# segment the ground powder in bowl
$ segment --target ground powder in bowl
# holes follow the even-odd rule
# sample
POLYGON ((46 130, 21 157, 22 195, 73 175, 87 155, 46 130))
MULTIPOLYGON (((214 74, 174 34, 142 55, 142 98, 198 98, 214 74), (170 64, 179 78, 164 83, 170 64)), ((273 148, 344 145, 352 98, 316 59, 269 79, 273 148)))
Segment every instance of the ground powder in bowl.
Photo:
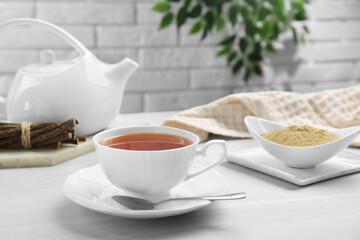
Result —
POLYGON ((336 140, 340 138, 339 136, 335 135, 324 129, 321 129, 309 126, 305 126, 291 125, 286 128, 267 133, 262 135, 266 139, 279 144, 296 147, 306 147, 319 145, 331 142, 336 140))

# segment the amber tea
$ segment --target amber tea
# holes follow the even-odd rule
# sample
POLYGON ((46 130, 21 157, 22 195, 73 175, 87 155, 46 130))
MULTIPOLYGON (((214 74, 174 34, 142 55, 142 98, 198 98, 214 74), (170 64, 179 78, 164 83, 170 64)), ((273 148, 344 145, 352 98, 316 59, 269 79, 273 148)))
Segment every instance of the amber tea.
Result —
POLYGON ((186 138, 179 136, 170 134, 156 133, 130 133, 132 134, 127 134, 109 138, 103 140, 100 144, 110 147, 119 149, 139 151, 147 151, 166 150, 180 148, 193 144, 193 142, 186 138))

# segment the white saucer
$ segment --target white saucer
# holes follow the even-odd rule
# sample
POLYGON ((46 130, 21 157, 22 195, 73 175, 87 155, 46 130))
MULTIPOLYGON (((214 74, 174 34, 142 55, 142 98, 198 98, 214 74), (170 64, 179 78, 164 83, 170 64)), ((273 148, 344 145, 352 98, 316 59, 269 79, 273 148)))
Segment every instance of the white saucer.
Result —
MULTIPOLYGON (((202 208, 211 204, 211 201, 206 200, 178 201, 172 201, 162 205, 152 210, 132 210, 112 200, 110 196, 122 194, 122 190, 112 185, 103 173, 99 164, 94 166, 82 169, 74 173, 67 177, 63 185, 63 189, 67 197, 76 203, 80 205, 95 211, 110 215, 131 218, 143 219, 150 218, 157 218, 177 215, 189 212, 202 208)), ((173 197, 203 196, 223 194, 227 192, 227 180, 215 170, 210 170, 192 179, 182 183, 171 191, 173 197)), ((200 168, 200 165, 192 164, 190 172, 200 168)))
POLYGON ((302 186, 352 173, 360 171, 360 154, 350 150, 344 150, 332 158, 311 168, 304 169, 288 167, 282 162, 272 156, 263 149, 259 147, 256 147, 228 154, 227 159, 232 162, 243 166, 287 181, 302 186))

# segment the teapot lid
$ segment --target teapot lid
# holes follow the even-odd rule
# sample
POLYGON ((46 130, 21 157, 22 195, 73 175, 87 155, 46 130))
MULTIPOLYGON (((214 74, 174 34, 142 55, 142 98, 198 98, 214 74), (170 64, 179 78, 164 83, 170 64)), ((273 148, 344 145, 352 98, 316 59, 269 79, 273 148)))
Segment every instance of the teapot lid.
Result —
POLYGON ((51 74, 64 71, 74 65, 74 61, 55 61, 55 54, 54 52, 50 50, 45 50, 47 51, 42 51, 40 54, 40 63, 32 64, 25 66, 22 70, 29 73, 36 74, 51 74))

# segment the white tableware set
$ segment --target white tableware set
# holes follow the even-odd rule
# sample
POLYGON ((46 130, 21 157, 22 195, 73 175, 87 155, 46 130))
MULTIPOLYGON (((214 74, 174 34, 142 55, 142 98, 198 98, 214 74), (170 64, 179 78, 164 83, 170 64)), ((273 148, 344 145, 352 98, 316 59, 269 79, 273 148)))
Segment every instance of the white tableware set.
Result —
POLYGON ((58 35, 77 51, 78 56, 71 60, 57 60, 54 51, 46 50, 40 53, 40 62, 26 66, 18 70, 7 97, 6 106, 8 120, 12 122, 61 122, 75 117, 79 122, 76 131, 83 135, 91 135, 97 133, 93 138, 99 163, 92 167, 82 169, 67 177, 63 187, 66 196, 76 203, 93 210, 112 215, 133 218, 152 218, 176 215, 192 211, 209 205, 211 200, 170 201, 151 210, 133 210, 114 201, 113 196, 124 195, 143 198, 152 201, 160 201, 169 198, 207 196, 227 193, 227 180, 213 168, 226 159, 236 163, 300 185, 308 184, 360 170, 359 162, 343 166, 347 159, 356 159, 359 155, 344 151, 360 132, 360 127, 329 130, 342 138, 333 142, 311 147, 289 147, 272 142, 262 137, 263 134, 286 127, 288 125, 250 116, 245 118, 245 124, 255 141, 259 144, 259 148, 227 154, 225 140, 212 140, 203 145, 199 143, 199 137, 191 132, 179 129, 161 126, 139 126, 114 128, 101 132, 114 118, 120 109, 126 82, 139 66, 136 62, 127 58, 116 64, 107 64, 99 60, 80 42, 66 31, 51 23, 37 19, 20 18, 0 23, 0 30, 21 25, 37 26, 48 30, 58 35), (158 133, 179 136, 190 140, 192 144, 182 147, 152 151, 117 149, 101 144, 104 139, 132 133, 158 133), (206 160, 214 156, 214 161, 203 161, 200 165, 196 163, 199 157, 206 160), (216 151, 208 151, 215 146, 216 151))
POLYGON ((208 205, 211 201, 191 201, 179 203, 175 205, 164 204, 161 211, 157 209, 142 213, 124 207, 107 196, 119 193, 142 197, 151 200, 161 200, 165 198, 174 197, 222 194, 226 192, 227 188, 225 179, 212 169, 226 158, 226 149, 224 140, 215 140, 208 143, 198 150, 199 139, 195 134, 179 129, 163 127, 128 127, 112 129, 100 133, 115 117, 119 113, 126 82, 139 66, 135 61, 127 58, 115 64, 107 64, 98 59, 79 41, 65 30, 51 23, 39 19, 21 18, 10 20, 0 24, 0 34, 6 34, 6 29, 11 27, 24 26, 40 27, 56 34, 76 50, 78 56, 70 60, 60 60, 56 59, 55 51, 49 50, 42 51, 39 56, 40 62, 28 65, 18 70, 12 83, 6 99, 6 114, 9 122, 62 122, 72 118, 77 119, 79 123, 76 127, 76 134, 87 135, 98 134, 93 137, 100 164, 93 167, 80 170, 67 178, 63 187, 66 194, 70 199, 86 207, 102 212, 115 215, 144 218, 153 217, 159 217, 183 213, 208 205), (145 132, 162 132, 186 137, 193 142, 190 146, 168 150, 154 151, 132 151, 111 148, 100 144, 103 139, 112 136, 138 131, 145 132), (212 163, 205 167, 194 164, 193 159, 200 155, 207 159, 206 151, 215 145, 220 148, 218 158, 212 163))

